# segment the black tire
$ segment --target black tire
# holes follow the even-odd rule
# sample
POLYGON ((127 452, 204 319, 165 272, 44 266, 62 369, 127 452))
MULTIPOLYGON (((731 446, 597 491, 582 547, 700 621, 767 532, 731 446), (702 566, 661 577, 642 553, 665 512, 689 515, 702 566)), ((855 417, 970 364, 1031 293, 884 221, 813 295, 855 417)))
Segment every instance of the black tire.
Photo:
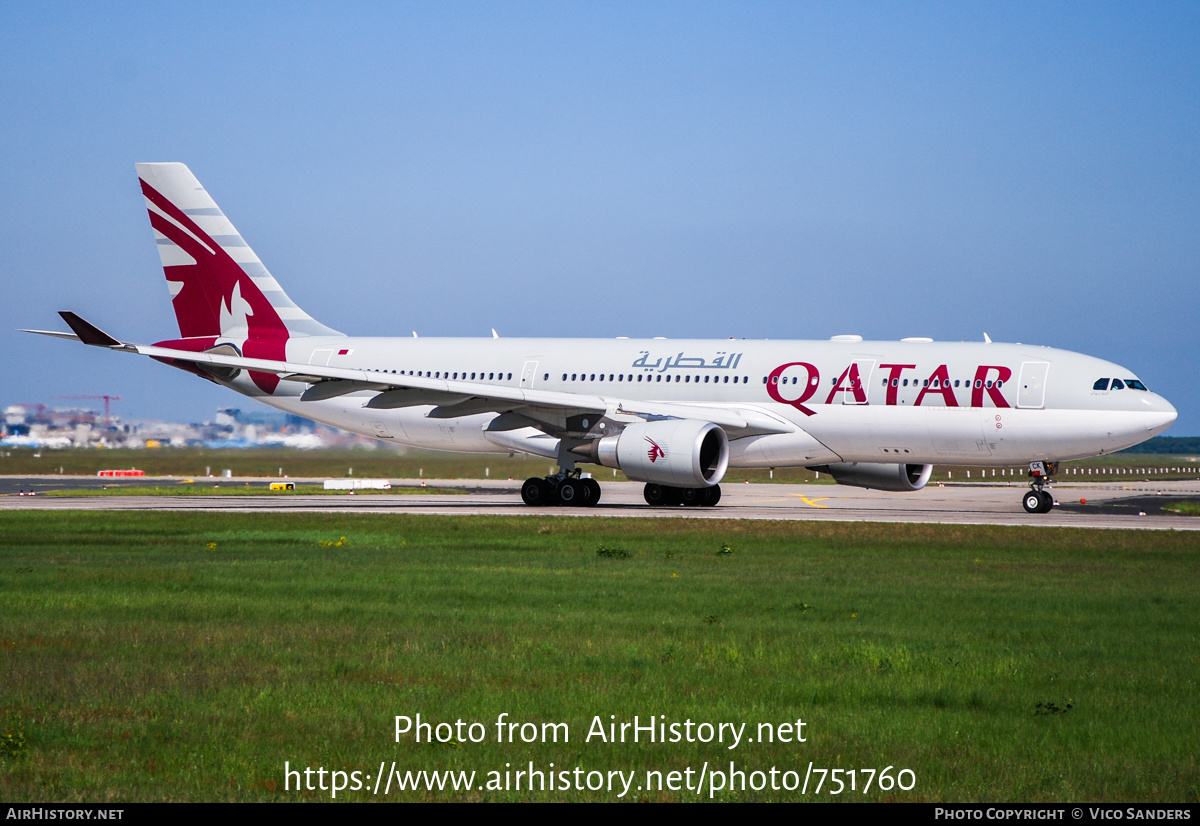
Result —
POLYGON ((1040 493, 1040 497, 1042 501, 1042 505, 1038 512, 1044 514, 1052 511, 1054 504, 1054 499, 1052 494, 1049 491, 1043 490, 1040 493))
POLYGON ((584 494, 581 486, 577 481, 570 479, 566 479, 559 484, 558 489, 558 497, 563 505, 570 506, 578 506, 583 504, 583 500, 584 494))
POLYGON ((594 491, 592 487, 589 483, 591 479, 584 479, 580 478, 573 481, 577 495, 574 505, 580 507, 589 507, 595 503, 593 495, 594 491))
POLYGON ((1023 502, 1023 507, 1027 513, 1042 513, 1043 502, 1040 493, 1035 490, 1030 490, 1024 495, 1023 502))
POLYGON ((708 491, 704 488, 682 488, 679 495, 683 505, 688 506, 702 506, 707 504, 708 498, 708 491))
POLYGON ((717 505, 721 497, 721 489, 719 485, 715 485, 708 489, 709 493, 709 497, 706 506, 711 507, 717 505))
POLYGON ((549 485, 542 479, 534 477, 526 480, 523 484, 521 490, 521 498, 527 506, 545 506, 553 504, 553 493, 549 485))
POLYGON ((660 507, 668 505, 667 487, 652 483, 647 483, 644 488, 644 499, 650 506, 660 507))
POLYGON ((601 487, 598 482, 591 478, 582 480, 591 493, 590 499, 587 501, 588 506, 595 506, 600 501, 601 495, 601 487))
POLYGON ((664 496, 665 497, 664 504, 668 506, 679 506, 682 502, 682 489, 673 487, 663 486, 664 496))

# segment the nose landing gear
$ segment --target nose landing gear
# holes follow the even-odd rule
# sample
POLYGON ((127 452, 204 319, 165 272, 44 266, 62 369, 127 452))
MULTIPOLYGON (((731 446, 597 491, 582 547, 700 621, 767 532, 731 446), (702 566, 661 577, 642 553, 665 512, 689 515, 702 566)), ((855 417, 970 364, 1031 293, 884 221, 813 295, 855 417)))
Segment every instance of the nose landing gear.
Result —
POLYGON ((1044 488, 1058 469, 1058 463, 1037 461, 1030 463, 1029 475, 1031 479, 1031 490, 1024 495, 1022 504, 1027 513, 1048 513, 1054 508, 1054 496, 1044 488))
POLYGON ((1027 492, 1024 497, 1023 502, 1023 506, 1026 512, 1031 513, 1049 513, 1053 507, 1053 497, 1048 491, 1035 489, 1027 492))

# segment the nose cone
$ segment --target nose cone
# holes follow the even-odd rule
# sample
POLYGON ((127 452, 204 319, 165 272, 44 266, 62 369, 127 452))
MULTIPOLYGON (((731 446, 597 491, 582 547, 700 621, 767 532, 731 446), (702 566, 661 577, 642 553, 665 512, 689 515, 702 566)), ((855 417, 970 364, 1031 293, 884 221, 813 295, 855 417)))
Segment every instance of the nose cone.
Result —
POLYGON ((1141 400, 1145 405, 1143 420, 1145 424, 1148 438, 1158 435, 1167 430, 1177 418, 1177 410, 1164 398, 1154 393, 1149 393, 1141 400))

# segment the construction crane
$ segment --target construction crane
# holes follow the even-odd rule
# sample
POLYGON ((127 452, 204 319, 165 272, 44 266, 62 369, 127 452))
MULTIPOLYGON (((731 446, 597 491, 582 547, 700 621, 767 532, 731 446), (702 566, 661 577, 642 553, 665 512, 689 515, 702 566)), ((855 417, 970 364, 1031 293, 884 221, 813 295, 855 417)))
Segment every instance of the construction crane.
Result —
POLYGON ((119 401, 122 397, 114 395, 94 395, 85 394, 81 395, 57 395, 53 398, 74 400, 83 399, 104 399, 104 424, 106 428, 110 425, 110 401, 119 401))

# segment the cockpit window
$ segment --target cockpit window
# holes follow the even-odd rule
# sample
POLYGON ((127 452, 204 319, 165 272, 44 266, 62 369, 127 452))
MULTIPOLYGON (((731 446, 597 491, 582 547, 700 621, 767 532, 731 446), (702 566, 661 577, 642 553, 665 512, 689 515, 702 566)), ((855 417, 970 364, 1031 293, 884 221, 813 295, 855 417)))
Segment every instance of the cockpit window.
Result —
POLYGON ((1101 378, 1096 381, 1093 386, 1093 390, 1103 391, 1108 389, 1109 382, 1109 378, 1101 378))
POLYGON ((1115 390, 1124 389, 1125 386, 1123 382, 1119 379, 1114 378, 1111 383, 1110 390, 1115 390))
POLYGON ((1141 381, 1134 379, 1127 379, 1125 382, 1128 388, 1137 390, 1148 391, 1148 389, 1141 381))

